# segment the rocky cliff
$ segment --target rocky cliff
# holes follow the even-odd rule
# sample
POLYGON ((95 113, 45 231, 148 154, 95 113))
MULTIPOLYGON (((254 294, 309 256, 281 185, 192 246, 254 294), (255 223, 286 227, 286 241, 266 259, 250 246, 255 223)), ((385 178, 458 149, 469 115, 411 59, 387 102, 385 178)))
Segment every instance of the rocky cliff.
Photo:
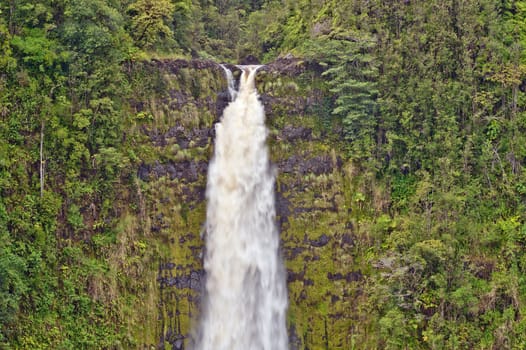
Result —
MULTIPOLYGON (((207 165, 212 153, 215 123, 228 102, 227 83, 219 66, 211 61, 152 61, 131 66, 130 71, 136 90, 135 98, 130 102, 132 118, 126 135, 132 160, 134 189, 123 200, 128 204, 122 211, 118 241, 123 248, 122 263, 136 281, 135 290, 139 297, 130 302, 129 319, 131 340, 144 349, 157 348, 184 349, 197 314, 203 279, 201 232, 205 217, 205 194, 207 165)), ((339 125, 331 117, 329 110, 330 97, 326 92, 319 67, 293 58, 285 58, 268 65, 258 73, 257 86, 266 110, 271 157, 278 170, 276 196, 283 257, 286 265, 289 296, 288 324, 292 349, 349 349, 353 343, 353 334, 362 331, 356 325, 360 314, 357 310, 365 281, 360 262, 354 261, 355 252, 363 247, 364 238, 354 231, 351 211, 360 209, 360 200, 353 195, 353 167, 345 161, 345 149, 339 138, 339 125)))

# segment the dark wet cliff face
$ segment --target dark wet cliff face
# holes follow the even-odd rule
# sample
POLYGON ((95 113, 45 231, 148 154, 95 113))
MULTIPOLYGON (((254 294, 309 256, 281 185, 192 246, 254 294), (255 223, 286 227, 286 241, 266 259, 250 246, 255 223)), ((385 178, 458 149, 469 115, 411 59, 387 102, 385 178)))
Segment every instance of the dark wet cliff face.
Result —
MULTIPOLYGON (((134 336, 146 347, 181 349, 187 344, 193 320, 199 311, 199 301, 203 280, 202 259, 203 241, 200 235, 206 211, 205 195, 207 168, 212 152, 214 136, 213 126, 228 103, 227 84, 220 67, 209 61, 154 61, 136 65, 133 74, 143 86, 132 103, 135 119, 128 132, 134 142, 133 151, 136 155, 137 195, 133 197, 129 215, 137 218, 137 241, 145 241, 152 253, 143 257, 140 278, 145 278, 141 316, 136 316, 141 325, 135 329, 134 336)), ((338 130, 325 107, 331 98, 325 94, 319 68, 291 58, 276 61, 258 72, 257 87, 266 110, 271 157, 278 170, 276 185, 277 222, 281 232, 282 251, 288 273, 289 305, 288 320, 291 349, 320 348, 351 348, 351 311, 358 303, 362 273, 353 270, 354 233, 347 217, 351 207, 350 182, 351 167, 344 162, 338 130)))

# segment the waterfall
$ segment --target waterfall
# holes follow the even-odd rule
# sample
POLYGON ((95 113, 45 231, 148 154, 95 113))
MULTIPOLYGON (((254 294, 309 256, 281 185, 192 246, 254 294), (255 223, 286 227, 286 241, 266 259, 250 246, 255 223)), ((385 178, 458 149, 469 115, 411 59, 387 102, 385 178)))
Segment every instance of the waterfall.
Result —
POLYGON ((232 72, 226 67, 224 65, 220 64, 223 70, 224 70, 228 85, 228 90, 230 97, 230 101, 236 100, 235 99, 237 95, 237 92, 235 88, 235 83, 232 72))
POLYGON ((195 348, 199 350, 284 350, 288 348, 286 325, 287 294, 284 268, 279 255, 279 236, 275 221, 275 205, 274 192, 275 170, 270 164, 266 142, 267 132, 263 105, 259 100, 255 85, 255 77, 258 66, 238 66, 242 71, 237 97, 226 107, 221 120, 216 126, 215 154, 209 165, 207 189, 206 244, 204 263, 206 281, 201 320, 195 341, 195 348))

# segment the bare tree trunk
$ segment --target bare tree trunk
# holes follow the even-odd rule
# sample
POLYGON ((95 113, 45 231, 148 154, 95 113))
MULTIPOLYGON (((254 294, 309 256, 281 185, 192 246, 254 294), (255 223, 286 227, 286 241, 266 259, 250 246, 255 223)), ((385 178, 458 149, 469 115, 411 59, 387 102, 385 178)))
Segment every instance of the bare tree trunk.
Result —
POLYGON ((43 197, 44 185, 44 167, 43 152, 44 132, 45 123, 43 119, 41 122, 40 144, 40 195, 41 199, 43 197))
POLYGON ((514 121, 515 119, 515 118, 517 114, 518 99, 518 95, 519 85, 515 83, 512 89, 512 117, 514 121))
POLYGON ((10 1, 9 14, 9 32, 12 36, 13 35, 15 34, 15 21, 14 17, 16 8, 15 2, 14 1, 10 1))

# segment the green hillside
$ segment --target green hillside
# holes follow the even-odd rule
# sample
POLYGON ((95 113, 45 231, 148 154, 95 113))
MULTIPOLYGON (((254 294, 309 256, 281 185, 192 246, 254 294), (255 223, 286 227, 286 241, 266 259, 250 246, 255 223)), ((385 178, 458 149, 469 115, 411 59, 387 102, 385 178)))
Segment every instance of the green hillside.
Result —
POLYGON ((206 168, 212 154, 215 124, 227 102, 227 83, 219 64, 257 60, 268 65, 257 76, 257 86, 266 109, 271 157, 277 168, 276 203, 289 291, 288 327, 291 349, 522 349, 526 348, 526 81, 526 1, 452 0, 401 1, 243 0, 1 0, 0 9, 0 349, 188 349, 203 283, 201 230, 205 217, 206 168))

